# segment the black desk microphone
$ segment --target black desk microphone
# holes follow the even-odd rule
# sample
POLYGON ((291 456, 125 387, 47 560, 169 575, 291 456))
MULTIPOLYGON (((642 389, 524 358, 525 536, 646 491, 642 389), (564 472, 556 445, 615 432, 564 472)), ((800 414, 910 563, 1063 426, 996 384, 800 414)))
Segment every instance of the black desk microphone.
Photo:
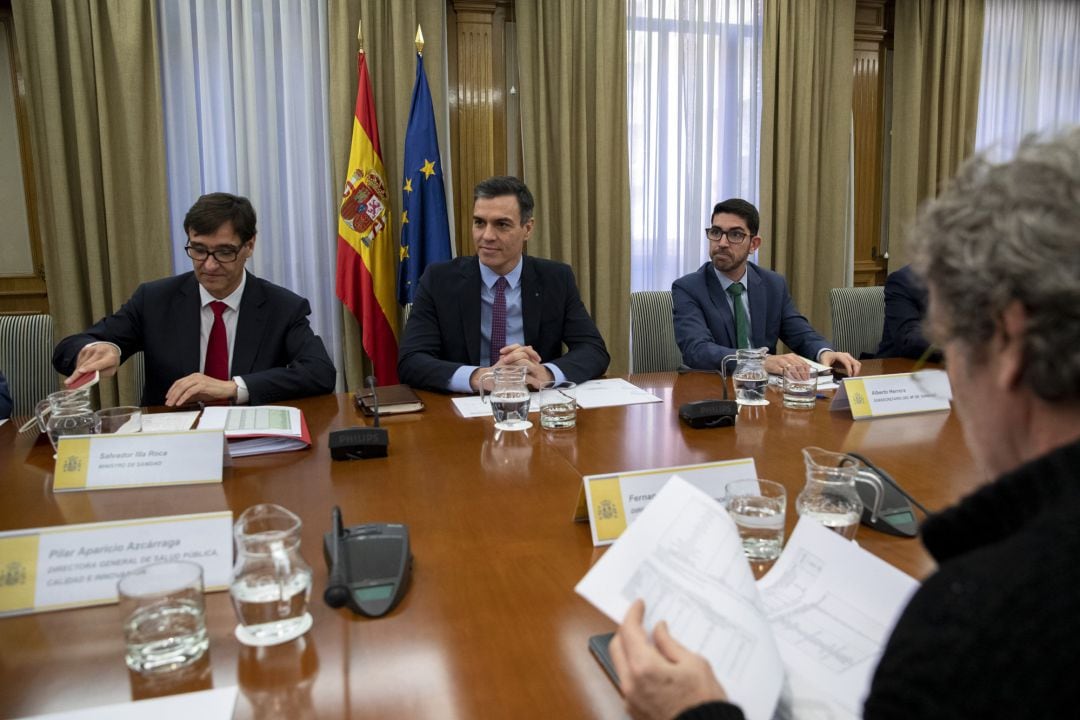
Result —
POLYGON ((729 400, 726 377, 721 370, 698 370, 682 365, 677 369, 679 374, 698 372, 719 374, 722 379, 723 391, 723 400, 700 400, 684 404, 679 409, 680 419, 692 428, 726 427, 735 425, 738 412, 737 402, 729 400))
POLYGON ((329 446, 333 460, 363 459, 388 456, 388 431, 380 427, 378 395, 376 391, 376 381, 374 375, 368 375, 365 382, 371 390, 374 403, 374 427, 356 427, 329 432, 329 446))

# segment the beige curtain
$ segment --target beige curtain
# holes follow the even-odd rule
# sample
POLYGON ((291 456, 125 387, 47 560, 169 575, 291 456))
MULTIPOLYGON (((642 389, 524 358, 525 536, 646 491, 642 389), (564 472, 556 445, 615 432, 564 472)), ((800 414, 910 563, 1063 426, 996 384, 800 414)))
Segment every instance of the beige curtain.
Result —
POLYGON ((890 270, 896 270, 909 261, 907 234, 914 220, 918 205, 927 199, 935 197, 964 160, 972 155, 975 144, 983 33, 983 0, 905 0, 896 4, 892 106, 892 136, 890 154, 888 213, 890 270))
POLYGON ((849 157, 854 56, 854 22, 855 0, 839 0, 823 3, 795 0, 766 0, 763 35, 760 200, 762 244, 760 262, 786 276, 796 306, 822 335, 830 337, 828 289, 845 285, 850 163, 849 157))
MULTIPOLYGON (((13 11, 21 64, 25 71, 33 157, 49 304, 59 337, 81 330, 118 308, 140 282, 171 274, 165 158, 155 2, 64 0, 14 0, 13 11)), ((131 369, 123 367, 118 381, 102 382, 101 405, 137 403, 131 369)))
MULTIPOLYGON (((400 238, 400 227, 397 222, 400 211, 404 142, 416 69, 414 37, 420 24, 425 38, 424 61, 440 138, 440 153, 445 167, 449 167, 450 154, 445 123, 447 103, 446 46, 446 0, 329 0, 329 41, 330 55, 329 100, 333 181, 343 189, 347 167, 357 89, 357 26, 362 17, 364 44, 375 103, 384 166, 387 172, 395 238, 400 238)), ((346 386, 354 389, 361 386, 370 364, 361 347, 361 330, 355 317, 342 304, 346 386)), ((448 194, 453 186, 451 177, 444 173, 448 194)))
POLYGON ((536 197, 537 226, 528 252, 572 264, 585 302, 606 341, 612 360, 608 375, 628 373, 630 260, 630 217, 626 73, 626 9, 625 0, 538 0, 516 3, 524 170, 524 179, 536 197))

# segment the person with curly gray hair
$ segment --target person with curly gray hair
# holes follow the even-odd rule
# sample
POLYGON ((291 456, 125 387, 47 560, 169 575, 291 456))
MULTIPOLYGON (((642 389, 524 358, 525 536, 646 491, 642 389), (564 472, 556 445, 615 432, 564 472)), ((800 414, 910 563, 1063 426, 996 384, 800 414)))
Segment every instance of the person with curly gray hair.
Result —
MULTIPOLYGON (((940 567, 912 597, 891 634, 864 705, 864 718, 1033 718, 1074 717, 1080 702, 1080 688, 1075 681, 1076 648, 1080 647, 1080 192, 1080 131, 1079 127, 1050 140, 1027 139, 1011 162, 995 165, 980 157, 968 162, 940 197, 925 207, 916 226, 917 269, 929 288, 928 332, 932 341, 943 350, 957 412, 969 447, 988 483, 955 505, 926 520, 921 539, 940 567)), ((650 639, 641 624, 643 605, 636 601, 610 647, 631 715, 636 718, 742 718, 741 709, 730 704, 707 663, 674 640, 660 624, 650 639)))

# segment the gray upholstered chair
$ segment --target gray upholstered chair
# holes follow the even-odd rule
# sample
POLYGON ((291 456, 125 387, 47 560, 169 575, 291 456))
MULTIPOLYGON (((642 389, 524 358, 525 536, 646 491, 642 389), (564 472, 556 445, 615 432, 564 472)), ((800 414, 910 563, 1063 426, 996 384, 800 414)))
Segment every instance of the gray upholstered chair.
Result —
POLYGON ((835 350, 849 353, 857 358, 864 354, 874 354, 881 341, 885 314, 883 286, 867 287, 834 288, 829 291, 830 310, 833 332, 833 346, 835 350))
POLYGON ((59 376, 52 367, 51 358, 54 345, 53 338, 53 320, 49 314, 13 314, 0 316, 0 370, 7 379, 14 403, 13 412, 14 416, 28 416, 32 414, 37 402, 60 388, 59 376))
POLYGON ((631 353, 631 373, 670 371, 676 370, 682 362, 681 353, 675 340, 671 291, 638 291, 630 294, 631 353))

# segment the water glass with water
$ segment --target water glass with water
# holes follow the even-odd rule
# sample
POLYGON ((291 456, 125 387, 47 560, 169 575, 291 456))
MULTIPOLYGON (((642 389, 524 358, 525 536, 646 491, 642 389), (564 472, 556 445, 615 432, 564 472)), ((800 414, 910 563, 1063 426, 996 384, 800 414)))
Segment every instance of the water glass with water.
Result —
POLYGON ((778 558, 782 550, 786 510, 786 488, 778 482, 761 479, 745 479, 730 482, 725 485, 724 505, 738 528, 745 556, 752 563, 771 563, 778 558))
POLYGON ((141 673, 163 672, 189 666, 204 654, 209 645, 205 622, 203 571, 200 565, 190 562, 162 562, 143 566, 121 578, 117 587, 126 647, 125 661, 131 669, 141 673))
POLYGON ((576 401, 577 387, 575 383, 567 381, 559 382, 553 381, 544 385, 539 392, 539 398, 541 426, 546 429, 563 429, 574 428, 576 424, 577 405, 576 401))
POLYGON ((816 403, 817 385, 817 377, 808 366, 793 365, 785 367, 783 373, 783 404, 785 408, 794 409, 812 409, 816 403))

